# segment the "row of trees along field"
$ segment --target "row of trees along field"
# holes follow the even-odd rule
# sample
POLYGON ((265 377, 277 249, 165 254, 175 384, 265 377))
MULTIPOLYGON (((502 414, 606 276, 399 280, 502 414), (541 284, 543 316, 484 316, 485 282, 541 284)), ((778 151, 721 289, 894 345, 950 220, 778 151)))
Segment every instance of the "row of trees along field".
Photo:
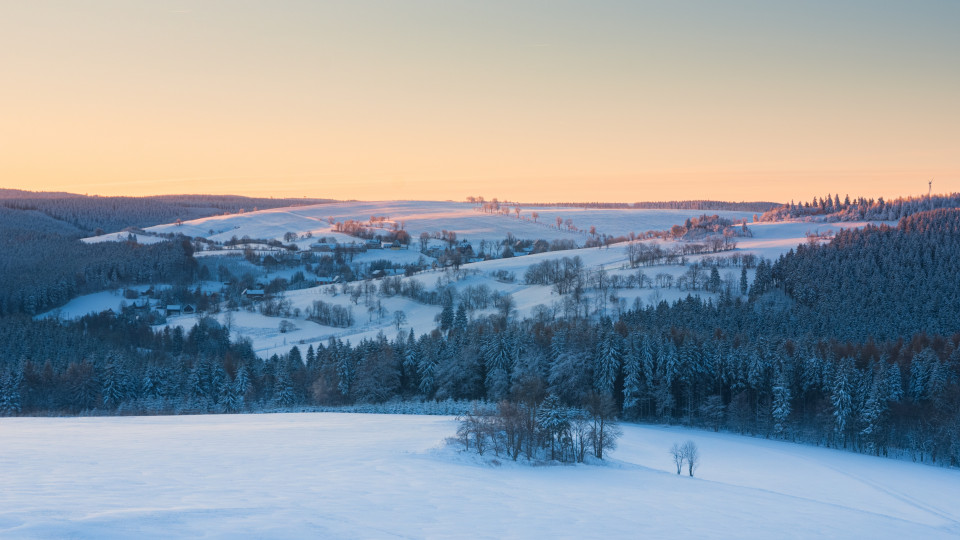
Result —
POLYGON ((960 466, 960 321, 948 307, 960 304, 955 275, 960 233, 960 210, 938 210, 905 218, 898 227, 872 227, 839 235, 828 244, 791 251, 771 265, 763 262, 746 298, 725 292, 707 300, 695 297, 628 310, 617 318, 552 317, 542 309, 535 318, 518 320, 509 309, 470 320, 460 308, 450 324, 418 337, 411 332, 352 343, 338 340, 292 348, 287 354, 258 359, 247 341, 230 343, 227 331, 212 319, 203 319, 189 332, 176 328, 157 331, 127 313, 98 315, 67 323, 12 317, 0 318, 0 410, 7 414, 78 414, 217 412, 382 402, 394 399, 432 400, 461 399, 522 403, 538 409, 549 399, 567 408, 585 409, 596 395, 609 400, 617 417, 647 421, 679 423, 826 445, 882 455, 903 453, 919 460, 960 466), (927 309, 931 301, 940 302, 941 310, 927 309), (878 273, 891 283, 870 279, 878 273))

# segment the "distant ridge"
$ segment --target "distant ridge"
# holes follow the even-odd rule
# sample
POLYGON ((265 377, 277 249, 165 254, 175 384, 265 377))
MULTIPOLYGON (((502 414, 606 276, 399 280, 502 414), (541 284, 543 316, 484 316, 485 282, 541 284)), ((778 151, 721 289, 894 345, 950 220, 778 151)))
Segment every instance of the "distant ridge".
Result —
POLYGON ((748 202, 739 202, 704 200, 686 200, 684 201, 654 201, 627 203, 603 202, 569 202, 547 203, 515 203, 501 202, 501 204, 519 204, 526 207, 576 207, 580 208, 629 209, 641 209, 708 210, 765 212, 781 206, 781 203, 760 201, 748 202))
POLYGON ((143 227, 228 213, 294 206, 331 203, 333 199, 247 197, 235 195, 164 195, 139 197, 117 196, 92 196, 62 192, 37 192, 15 189, 0 188, 0 205, 10 209, 38 211, 50 217, 67 223, 87 232, 94 232, 99 229, 112 232, 128 227, 143 227))

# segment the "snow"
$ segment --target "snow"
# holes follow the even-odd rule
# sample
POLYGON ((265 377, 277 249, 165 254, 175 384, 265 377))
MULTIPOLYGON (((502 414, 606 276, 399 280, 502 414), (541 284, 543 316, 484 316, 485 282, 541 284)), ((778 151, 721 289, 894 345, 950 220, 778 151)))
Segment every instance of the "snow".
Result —
MULTIPOLYGON (((235 236, 282 240, 286 232, 313 236, 295 241, 303 249, 325 237, 344 244, 361 240, 331 231, 329 219, 368 221, 372 215, 387 216, 393 222, 402 222, 415 240, 421 232, 456 231, 459 239, 469 239, 476 246, 481 239, 500 241, 510 232, 519 238, 551 240, 564 237, 582 243, 587 236, 554 227, 555 217, 570 217, 578 227, 596 226, 599 232, 613 234, 666 229, 704 211, 555 208, 529 208, 521 212, 528 218, 531 211, 540 213, 540 224, 510 216, 480 213, 472 204, 448 202, 392 201, 384 202, 353 202, 282 208, 212 217, 149 228, 154 233, 176 232, 224 241, 235 236)), ((400 297, 375 297, 382 305, 384 316, 371 318, 363 302, 355 306, 347 294, 330 295, 328 286, 286 292, 282 296, 301 312, 300 316, 286 318, 296 325, 296 331, 279 333, 280 318, 245 312, 234 313, 233 338, 248 337, 260 357, 286 353, 292 346, 323 342, 332 337, 355 342, 382 334, 392 339, 399 332, 393 323, 393 311, 403 311, 408 319, 399 331, 419 335, 433 330, 440 308, 400 297), (315 299, 353 309, 355 324, 352 328, 333 328, 305 320, 315 299)), ((465 264, 453 284, 459 291, 470 285, 486 285, 490 290, 512 295, 518 317, 529 317, 537 306, 555 307, 561 299, 549 286, 523 284, 524 271, 531 265, 547 260, 579 256, 587 270, 604 267, 609 273, 624 276, 642 271, 649 279, 663 273, 677 278, 688 269, 680 264, 629 268, 625 242, 606 248, 583 248, 465 264), (515 274, 514 283, 502 283, 493 275, 501 270, 515 274)), ((774 222, 748 224, 752 237, 737 237, 737 251, 686 257, 688 261, 750 253, 773 260, 807 240, 806 234, 861 227, 867 223, 774 222)), ((290 278, 303 267, 282 268, 269 273, 240 259, 240 249, 196 252, 197 257, 221 257, 204 260, 212 275, 225 260, 235 274, 250 271, 266 282, 276 277, 290 278)), ((107 309, 119 310, 121 297, 115 291, 80 297, 51 313, 68 319, 107 309)), ((711 296, 709 292, 672 288, 619 289, 615 292, 628 309, 637 301, 647 305, 663 300, 672 302, 690 295, 711 296)), ((433 259, 420 254, 417 240, 406 250, 371 250, 353 257, 351 264, 360 265, 383 259, 398 265, 417 263, 421 257, 429 264, 433 259)), ((420 281, 428 291, 435 288, 437 280, 454 274, 440 270, 423 272, 410 278, 420 281)), ((198 320, 195 314, 169 318, 168 323, 189 329, 198 320)), ((739 281, 739 268, 720 268, 721 277, 739 281)), ((750 216, 745 212, 715 212, 735 220, 750 216)), ((671 250, 677 242, 650 238, 644 243, 658 243, 671 250)), ((474 317, 495 311, 491 309, 470 314, 474 317)), ((214 315, 225 323, 225 314, 214 315)), ((607 306, 615 314, 616 306, 607 306)))
POLYGON ((598 233, 625 235, 632 231, 639 233, 649 230, 665 230, 690 218, 706 214, 716 214, 733 219, 749 218, 753 214, 746 212, 685 210, 650 210, 562 208, 527 208, 521 210, 522 220, 513 215, 497 215, 479 212, 474 205, 466 203, 427 201, 380 201, 376 202, 350 202, 281 208, 261 211, 210 217, 174 224, 149 227, 147 231, 157 233, 178 233, 221 241, 248 236, 255 239, 281 239, 286 232, 301 234, 311 232, 315 239, 297 241, 305 247, 320 237, 335 237, 340 244, 360 241, 356 238, 331 231, 330 217, 335 222, 350 220, 366 222, 373 216, 387 216, 386 228, 393 223, 402 224, 415 241, 422 232, 434 233, 444 230, 457 232, 458 239, 466 239, 474 243, 484 240, 501 241, 510 233, 520 239, 571 239, 581 244, 587 239, 586 233, 557 229, 555 218, 571 219, 577 228, 588 230, 590 226, 596 226, 598 233), (533 222, 530 215, 535 211, 541 215, 537 223, 533 222))
POLYGON ((303 413, 299 414, 88 418, 17 418, 0 420, 5 450, 0 455, 0 536, 7 538, 159 538, 182 537, 227 538, 639 538, 955 538, 960 532, 960 472, 807 446, 678 428, 625 425, 622 441, 607 463, 572 466, 532 466, 460 454, 442 441, 456 430, 451 417, 303 413), (703 461, 695 479, 674 474, 667 448, 690 438, 699 445, 703 461))
POLYGON ((753 233, 753 238, 738 238, 738 250, 774 260, 798 245, 807 241, 806 233, 835 233, 841 230, 861 228, 869 224, 878 225, 884 223, 895 227, 898 222, 835 222, 831 223, 788 221, 786 222, 773 222, 753 223, 748 225, 749 230, 753 233))
MULTIPOLYGON (((117 242, 124 242, 128 240, 131 233, 127 232, 119 232, 115 233, 109 233, 97 236, 80 239, 86 243, 117 242)), ((168 238, 154 235, 138 233, 133 233, 137 243, 142 245, 153 244, 169 240, 168 238)))
MULTIPOLYGON (((36 316, 38 318, 57 317, 64 320, 77 319, 89 314, 94 314, 109 310, 119 313, 123 305, 132 305, 139 300, 124 298, 122 289, 113 289, 72 298, 66 305, 36 316)), ((151 285, 134 285, 127 288, 140 292, 148 290, 151 285)), ((168 289, 169 285, 160 284, 153 287, 157 290, 168 289)), ((151 301, 151 305, 156 303, 151 301)))
MULTIPOLYGON (((393 322, 393 311, 403 311, 407 318, 399 332, 408 333, 412 328, 417 336, 436 328, 435 316, 441 311, 439 306, 425 305, 403 297, 375 297, 383 306, 384 316, 371 318, 363 301, 356 305, 344 294, 332 295, 330 285, 285 292, 283 298, 290 301, 291 309, 300 308, 301 316, 285 318, 296 325, 296 330, 284 333, 279 332, 280 317, 271 317, 244 311, 234 312, 231 326, 233 338, 251 338, 255 352, 262 357, 287 353, 293 345, 305 347, 334 337, 356 343, 365 338, 374 338, 381 332, 390 339, 399 333, 393 322), (350 328, 329 327, 306 320, 306 315, 315 300, 352 309, 356 323, 350 328)), ((523 284, 523 276, 528 266, 548 260, 579 256, 587 269, 605 268, 608 272, 624 275, 641 271, 650 279, 661 272, 677 278, 687 270, 683 265, 662 265, 629 269, 625 244, 616 244, 608 248, 589 248, 552 252, 486 261, 463 265, 463 272, 453 284, 459 291, 469 286, 485 285, 491 290, 513 296, 517 317, 529 317, 539 305, 550 307, 561 299, 549 286, 523 284), (513 272, 516 281, 512 283, 499 282, 493 275, 499 271, 513 272)), ((737 252, 754 254, 772 259, 806 241, 806 233, 865 226, 865 223, 834 223, 778 222, 748 225, 754 237, 738 238, 737 252)), ((88 313, 112 309, 118 312, 122 298, 119 290, 83 296, 50 313, 65 318, 77 318, 88 313)), ((708 296, 712 293, 674 288, 619 289, 617 293, 630 308, 637 299, 644 304, 666 301, 673 302, 690 294, 708 296)), ((380 259, 391 259, 398 263, 412 262, 421 256, 416 249, 403 250, 374 250, 358 256, 353 261, 367 263, 380 259)), ((402 280, 417 279, 429 290, 434 289, 438 280, 453 273, 437 270, 424 272, 402 280)), ((197 314, 168 318, 168 324, 190 329, 197 321, 197 314)), ((289 278, 300 268, 286 268, 259 276, 265 282, 277 277, 289 278)), ((739 268, 723 268, 720 275, 739 279, 739 268)), ((735 252, 688 257, 692 261, 708 256, 727 256, 735 252)), ((222 323, 227 322, 225 313, 212 315, 222 323)), ((262 269, 240 261, 252 271, 260 273, 262 269)), ((673 243, 661 240, 644 240, 663 243, 669 248, 673 243)), ((473 314, 475 316, 493 312, 493 308, 473 314)), ((500 216, 485 216, 493 220, 508 219, 500 216)), ((211 293, 218 287, 204 287, 211 293)))

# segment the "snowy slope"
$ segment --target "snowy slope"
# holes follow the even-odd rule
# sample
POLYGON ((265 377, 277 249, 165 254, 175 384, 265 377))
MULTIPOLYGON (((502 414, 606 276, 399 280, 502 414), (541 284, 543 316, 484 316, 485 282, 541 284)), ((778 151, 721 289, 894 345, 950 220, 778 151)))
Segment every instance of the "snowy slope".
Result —
MULTIPOLYGON (((483 240, 502 240, 509 232, 521 239, 542 239, 549 240, 567 238, 582 243, 586 238, 585 233, 568 231, 565 224, 560 230, 556 226, 556 217, 572 220, 575 227, 585 230, 594 225, 598 232, 614 235, 625 235, 632 231, 639 233, 649 230, 664 230, 705 213, 716 214, 734 219, 749 218, 752 214, 744 212, 683 210, 640 210, 561 208, 530 208, 521 210, 521 217, 481 213, 470 203, 426 201, 383 201, 379 202, 352 202, 283 208, 204 218, 187 222, 149 227, 148 231, 158 233, 180 233, 190 236, 200 236, 219 241, 229 240, 232 236, 279 240, 287 232, 303 233, 310 232, 315 236, 332 236, 330 218, 335 222, 350 220, 365 222, 373 216, 386 216, 390 223, 402 223, 415 240, 423 232, 456 231, 458 238, 476 242, 483 240), (537 223, 532 220, 534 210, 541 215, 537 223)), ((338 234, 339 243, 355 241, 353 237, 338 234)))
POLYGON ((227 538, 495 538, 955 538, 960 532, 960 472, 812 447, 676 428, 625 426, 622 442, 606 465, 532 467, 508 462, 495 466, 442 447, 442 440, 453 433, 456 424, 448 417, 329 414, 313 414, 100 418, 17 418, 0 420, 5 450, 0 454, 0 536, 7 538, 159 538, 182 537, 227 538), (703 460, 696 479, 673 474, 667 450, 672 442, 697 441, 703 460))

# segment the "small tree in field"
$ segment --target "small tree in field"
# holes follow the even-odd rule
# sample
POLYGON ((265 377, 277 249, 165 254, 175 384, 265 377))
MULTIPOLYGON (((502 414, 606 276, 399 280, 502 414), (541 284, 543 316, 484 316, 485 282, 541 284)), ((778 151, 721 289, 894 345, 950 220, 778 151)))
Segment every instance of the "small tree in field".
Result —
POLYGON ((404 311, 400 310, 396 310, 393 314, 393 321, 398 331, 399 331, 402 325, 406 323, 407 317, 404 311))
POLYGON ((684 459, 686 459, 688 472, 690 477, 694 477, 694 472, 699 465, 700 456, 698 448, 695 442, 689 439, 682 447, 681 450, 684 459))
POLYGON ((674 443, 670 449, 670 453, 677 469, 677 475, 681 474, 684 461, 685 457, 682 447, 678 443, 674 443))

